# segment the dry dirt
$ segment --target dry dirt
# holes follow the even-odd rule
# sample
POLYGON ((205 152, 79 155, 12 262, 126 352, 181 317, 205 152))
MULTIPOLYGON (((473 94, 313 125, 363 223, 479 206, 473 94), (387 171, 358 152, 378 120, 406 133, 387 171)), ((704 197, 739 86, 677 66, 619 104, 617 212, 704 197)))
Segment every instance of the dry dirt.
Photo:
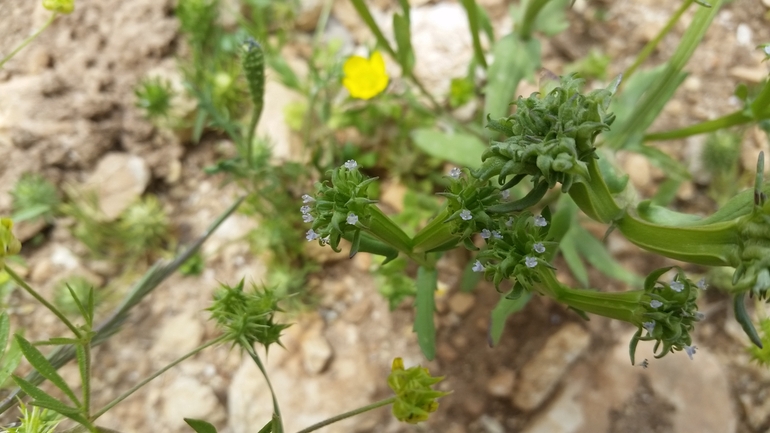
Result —
MULTIPOLYGON (((560 305, 538 298, 509 320, 503 339, 495 349, 487 346, 488 315, 499 296, 490 285, 481 283, 472 295, 457 295, 457 279, 465 257, 451 255, 443 262, 441 279, 449 289, 438 298, 438 357, 430 364, 422 359, 410 329, 411 310, 407 305, 391 313, 373 285, 365 258, 327 263, 315 279, 319 311, 296 313, 286 339, 287 350, 271 349, 269 365, 290 431, 388 394, 384 379, 393 356, 403 356, 409 365, 419 363, 448 378, 442 388, 454 390, 425 427, 400 426, 384 409, 326 432, 370 431, 483 432, 763 432, 770 428, 770 408, 767 397, 770 373, 750 363, 745 353, 747 341, 731 317, 726 296, 709 289, 699 304, 708 316, 694 336, 700 350, 692 363, 682 354, 652 364, 648 370, 630 366, 625 351, 630 329, 597 317, 586 323, 560 305), (541 400, 530 401, 541 390, 541 400)), ((141 156, 151 174, 147 191, 160 196, 183 243, 198 235, 238 194, 232 186, 220 190, 221 178, 206 176, 201 169, 217 160, 221 137, 211 137, 195 147, 148 124, 134 106, 133 87, 149 70, 173 71, 180 43, 171 0, 78 0, 76 12, 58 20, 38 39, 0 71, 0 214, 10 213, 9 190, 23 172, 37 172, 58 184, 85 182, 103 156, 113 151, 141 156)), ((199 279, 174 276, 137 307, 122 332, 94 351, 94 406, 100 406, 164 364, 216 334, 204 311, 219 281, 232 283, 243 277, 260 281, 265 269, 241 239, 255 223, 240 215, 227 222, 205 247, 207 269, 199 279)), ((123 432, 188 431, 181 421, 184 416, 208 419, 226 432, 258 431, 269 411, 263 383, 252 364, 225 347, 209 350, 167 373, 104 416, 99 423, 123 432)), ((729 99, 737 82, 762 79, 768 72, 753 46, 770 40, 767 7, 757 0, 735 0, 721 12, 687 68, 691 74, 655 126, 663 130, 715 117, 736 109, 729 99)), ((634 54, 655 34, 676 5, 662 0, 579 2, 570 16, 571 28, 544 46, 545 67, 559 73, 564 65, 597 47, 613 57, 609 75, 617 74, 630 64, 634 54), (606 10, 604 22, 596 19, 599 10, 606 10)), ((85 250, 70 236, 64 223, 45 229, 40 245, 25 244, 26 276, 48 297, 59 279, 73 273, 86 273, 118 292, 132 281, 115 279, 115 266, 89 260, 85 250)), ((0 0, 0 53, 6 53, 48 18, 38 1, 0 0)), ((18 290, 8 302, 14 325, 33 340, 64 334, 54 318, 18 290)), ((618 156, 642 196, 650 196, 664 176, 660 170, 630 155, 618 156)), ((643 253, 613 235, 609 246, 627 268, 643 273, 666 263, 643 253)), ((689 183, 680 190, 675 206, 708 213, 713 206, 703 184, 689 183)), ((703 144, 697 139, 661 144, 663 149, 693 166, 693 151, 703 144)), ((749 131, 744 142, 744 168, 750 170, 758 149, 768 150, 766 136, 749 131)), ((334 7, 335 18, 356 40, 366 33, 342 4, 334 7)), ((502 22, 509 1, 479 1, 502 22)), ((624 288, 592 271, 591 284, 607 291, 624 288)), ((676 39, 670 36, 650 60, 659 62, 672 52, 676 39)), ((64 377, 76 383, 77 371, 70 366, 63 370, 64 377)), ((437 2, 421 1, 422 8, 434 7, 437 2)), ((386 8, 397 2, 381 1, 376 6, 386 8)))

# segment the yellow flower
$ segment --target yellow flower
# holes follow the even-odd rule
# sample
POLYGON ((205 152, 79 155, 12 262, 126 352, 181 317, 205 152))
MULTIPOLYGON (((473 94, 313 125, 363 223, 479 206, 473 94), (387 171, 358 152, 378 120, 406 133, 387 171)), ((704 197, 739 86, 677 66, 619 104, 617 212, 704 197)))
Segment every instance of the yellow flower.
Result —
POLYGON ((343 66, 344 77, 342 83, 348 90, 352 97, 368 100, 380 93, 387 87, 388 81, 388 77, 385 68, 385 64, 380 52, 376 51, 371 54, 369 59, 358 56, 352 56, 347 59, 343 66))

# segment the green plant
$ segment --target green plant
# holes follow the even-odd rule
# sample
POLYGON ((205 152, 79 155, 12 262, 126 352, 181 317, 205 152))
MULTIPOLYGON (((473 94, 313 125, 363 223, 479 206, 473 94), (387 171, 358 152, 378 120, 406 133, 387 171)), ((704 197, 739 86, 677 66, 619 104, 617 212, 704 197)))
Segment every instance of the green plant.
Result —
POLYGON ((79 311, 76 300, 87 299, 90 291, 94 290, 95 305, 99 304, 101 296, 98 288, 94 289, 93 284, 87 278, 80 276, 76 276, 60 281, 55 288, 53 303, 65 314, 69 316, 73 316, 78 315, 79 311))
POLYGON ((29 173, 25 173, 17 182, 11 192, 13 199, 13 214, 12 219, 17 222, 42 218, 50 223, 56 213, 61 202, 58 192, 55 186, 40 175, 29 173))

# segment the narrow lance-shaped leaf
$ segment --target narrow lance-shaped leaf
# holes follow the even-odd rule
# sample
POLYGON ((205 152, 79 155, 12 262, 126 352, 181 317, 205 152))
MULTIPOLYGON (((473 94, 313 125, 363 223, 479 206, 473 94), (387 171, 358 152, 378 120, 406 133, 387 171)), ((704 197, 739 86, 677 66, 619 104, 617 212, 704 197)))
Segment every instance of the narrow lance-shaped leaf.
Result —
POLYGON ((0 360, 4 356, 10 333, 10 323, 8 315, 5 311, 0 316, 0 360))
POLYGON ((211 424, 205 421, 197 419, 188 418, 184 418, 184 421, 197 433, 217 433, 216 428, 211 424))
POLYGON ((435 356, 435 334, 436 332, 434 322, 435 300, 435 291, 437 287, 437 271, 434 269, 427 269, 421 266, 418 270, 416 285, 416 315, 413 328, 417 335, 418 339, 418 343, 423 353, 428 360, 433 360, 435 356))
POLYGON ((526 293, 515 299, 508 299, 505 295, 501 297, 491 314, 491 318, 488 337, 488 342, 491 347, 496 346, 499 342, 503 332, 508 317, 513 314, 521 310, 528 302, 531 297, 531 293, 526 293))
POLYGON ((70 400, 78 406, 81 404, 77 397, 61 376, 57 373, 56 369, 41 352, 28 341, 17 334, 16 339, 19 345, 20 349, 24 356, 36 371, 51 382, 58 388, 64 392, 70 400))

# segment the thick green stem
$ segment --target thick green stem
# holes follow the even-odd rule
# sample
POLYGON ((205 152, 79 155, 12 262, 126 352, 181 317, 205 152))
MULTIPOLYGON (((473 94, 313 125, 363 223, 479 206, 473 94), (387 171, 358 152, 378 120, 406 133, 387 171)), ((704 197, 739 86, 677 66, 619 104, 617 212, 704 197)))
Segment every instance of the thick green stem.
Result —
POLYGON ((615 220, 614 225, 629 241, 646 250, 674 259, 692 263, 710 266, 732 266, 731 257, 735 256, 740 235, 736 221, 728 221, 699 226, 665 226, 647 222, 627 213, 622 218, 615 220))
POLYGON ((527 5, 521 24, 521 26, 518 30, 518 34, 521 39, 526 41, 530 39, 532 35, 532 29, 537 17, 539 13, 549 0, 531 0, 527 5))
POLYGON ((623 210, 618 206, 611 194, 602 176, 596 160, 592 159, 587 162, 589 175, 589 179, 574 183, 569 191, 569 195, 573 200, 586 215, 595 220, 606 224, 611 222, 618 218, 623 214, 623 210))
POLYGON ((50 17, 42 27, 33 34, 26 39, 15 49, 8 55, 1 60, 0 61, 0 68, 2 68, 4 64, 16 55, 20 51, 36 38, 54 21, 57 16, 57 13, 52 13, 50 17))
POLYGON ((457 241, 458 237, 452 233, 452 226, 444 221, 452 215, 446 207, 442 212, 437 215, 433 220, 416 234, 413 239, 413 251, 416 253, 423 253, 434 249, 453 241, 457 241))
POLYGON ((224 341, 225 341, 228 335, 223 335, 215 339, 201 345, 174 361, 140 382, 130 389, 119 396, 93 415, 92 420, 95 420, 111 409, 116 405, 121 402, 148 383, 164 373, 168 370, 201 351, 209 347, 224 341))
POLYGON ((394 403, 397 398, 394 396, 371 404, 333 417, 315 424, 300 431, 297 433, 308 433, 319 429, 341 420, 381 407, 394 403))
POLYGON ((4 269, 12 279, 24 289, 28 293, 47 308, 55 315, 74 333, 77 338, 82 338, 81 331, 71 323, 67 317, 52 304, 50 303, 33 289, 9 267, 5 265, 4 269))
POLYGON ((649 56, 653 52, 660 42, 673 28, 687 9, 691 6, 694 0, 685 0, 682 4, 656 36, 646 44, 637 56, 634 62, 623 74, 623 78, 624 82, 627 81, 636 70, 649 56))

